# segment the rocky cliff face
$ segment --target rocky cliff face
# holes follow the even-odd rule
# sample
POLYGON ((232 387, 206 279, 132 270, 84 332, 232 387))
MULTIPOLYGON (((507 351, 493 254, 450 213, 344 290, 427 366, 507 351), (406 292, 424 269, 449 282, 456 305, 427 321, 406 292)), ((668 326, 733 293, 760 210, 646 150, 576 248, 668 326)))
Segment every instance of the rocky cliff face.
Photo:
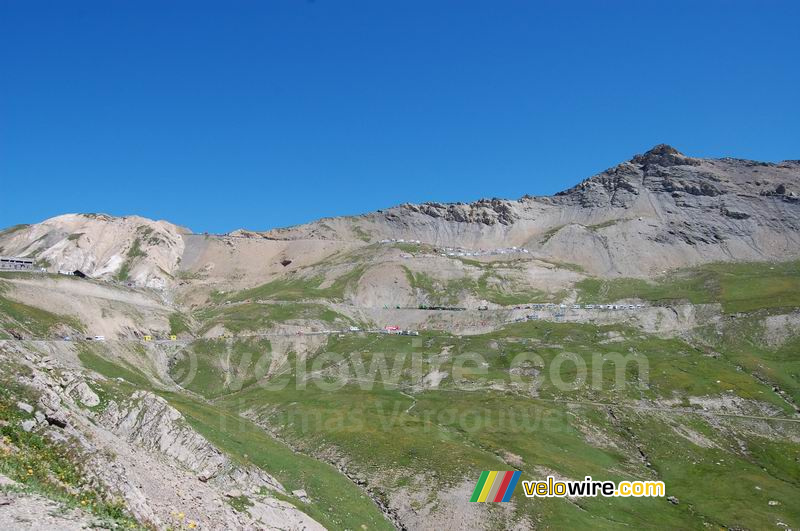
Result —
POLYGON ((491 199, 482 199, 474 203, 468 204, 461 203, 447 204, 432 202, 419 205, 405 204, 400 207, 412 212, 419 213, 437 219, 466 223, 477 223, 487 225, 492 225, 496 224, 509 225, 513 224, 519 217, 508 201, 495 198, 491 199))

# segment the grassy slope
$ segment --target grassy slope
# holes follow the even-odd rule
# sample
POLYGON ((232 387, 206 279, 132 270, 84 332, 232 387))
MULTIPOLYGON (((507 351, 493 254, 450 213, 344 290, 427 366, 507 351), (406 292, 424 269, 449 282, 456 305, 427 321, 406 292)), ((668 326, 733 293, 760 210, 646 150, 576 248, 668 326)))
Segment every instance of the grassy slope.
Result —
POLYGON ((187 375, 192 369, 192 364, 197 363, 197 375, 185 386, 190 390, 211 398, 216 397, 255 383, 255 375, 259 369, 264 373, 268 369, 271 358, 271 345, 267 339, 249 339, 228 341, 223 339, 214 340, 198 340, 192 343, 189 355, 180 355, 173 366, 174 374, 187 375))
POLYGON ((29 335, 35 338, 46 338, 50 336, 55 328, 64 327, 77 331, 81 331, 85 328, 78 320, 72 317, 55 314, 26 304, 15 301, 3 296, 8 287, 0 280, 0 339, 6 339, 11 336, 1 328, 13 328, 23 331, 27 331, 29 335))
POLYGON ((719 302, 726 313, 747 312, 762 309, 783 309, 800 307, 800 261, 780 263, 742 263, 738 264, 724 263, 709 264, 691 269, 678 271, 652 282, 636 279, 617 279, 611 280, 587 279, 577 284, 580 301, 587 302, 612 301, 627 298, 637 298, 664 303, 683 300, 696 304, 719 302))
POLYGON ((356 266, 351 270, 335 279, 329 286, 324 288, 320 287, 326 279, 321 275, 309 277, 300 277, 276 280, 260 286, 221 297, 219 299, 234 302, 267 299, 287 301, 295 301, 315 299, 337 300, 341 301, 345 297, 346 290, 357 283, 364 271, 364 266, 356 266))
MULTIPOLYGON (((524 458, 526 477, 539 477, 530 467, 540 464, 570 477, 592 476, 605 479, 654 478, 652 469, 667 481, 668 493, 691 502, 699 514, 683 504, 676 507, 661 500, 581 500, 582 511, 571 504, 553 500, 534 505, 517 494, 518 507, 532 517, 560 524, 569 522, 613 527, 622 524, 644 527, 698 527, 701 521, 717 524, 756 526, 776 510, 760 506, 739 508, 731 514, 717 498, 737 499, 742 489, 769 486, 780 499, 787 499, 800 485, 783 485, 774 472, 780 466, 791 466, 793 456, 782 452, 783 444, 743 432, 739 436, 759 452, 745 457, 734 451, 705 452, 662 426, 655 416, 622 409, 616 415, 632 426, 632 432, 612 426, 602 409, 582 408, 579 417, 622 445, 632 445, 631 432, 652 447, 653 469, 626 457, 636 450, 602 449, 587 443, 570 408, 560 404, 560 399, 633 402, 638 398, 680 398, 724 395, 730 387, 740 396, 763 400, 790 413, 785 403, 768 388, 724 359, 709 358, 683 342, 642 336, 623 329, 624 342, 598 346, 595 339, 611 329, 598 329, 589 325, 526 323, 484 336, 459 338, 427 336, 425 351, 437 353, 444 345, 453 345, 453 352, 489 352, 489 377, 502 374, 513 354, 532 348, 548 362, 563 346, 583 357, 598 349, 602 353, 635 351, 650 358, 651 387, 640 393, 636 388, 636 372, 630 372, 624 392, 562 392, 547 386, 540 390, 543 401, 500 392, 457 392, 446 387, 417 394, 413 410, 407 411, 413 400, 396 389, 381 386, 369 391, 354 383, 337 392, 325 392, 312 385, 300 390, 292 377, 281 390, 246 389, 218 403, 229 410, 256 410, 269 424, 281 428, 281 435, 314 455, 326 448, 351 459, 351 467, 371 477, 388 477, 388 488, 397 488, 424 474, 433 474, 431 484, 446 487, 486 469, 508 468, 496 457, 508 451, 524 458), (691 481, 701 477, 685 463, 680 467, 673 455, 697 455, 696 461, 730 483, 718 487, 713 497, 691 481), (529 339, 545 337, 549 346, 533 347, 529 339), (748 471, 744 481, 731 481, 740 468, 748 471), (502 418, 517 418, 517 423, 502 422, 502 418), (488 342, 498 343, 497 349, 489 349, 488 342)), ((346 354, 361 350, 401 353, 415 350, 406 338, 388 337, 377 340, 333 337, 326 350, 346 354)), ((682 414, 667 416, 674 423, 693 423, 698 430, 715 431, 704 417, 682 414)), ((784 506, 783 517, 795 522, 800 514, 784 506)), ((565 365, 561 374, 568 380, 573 376, 565 365)))
MULTIPOLYGON (((188 395, 161 391, 153 388, 147 377, 137 369, 105 358, 95 345, 80 352, 80 359, 85 366, 109 378, 105 392, 121 398, 137 389, 148 389, 161 395, 183 414, 196 430, 224 452, 240 462, 248 462, 260 467, 277 478, 288 490, 305 489, 313 501, 309 504, 303 504, 294 499, 289 501, 330 529, 359 529, 363 524, 369 529, 390 529, 391 527, 372 501, 356 486, 332 467, 309 457, 295 453, 284 445, 278 442, 262 429, 227 408, 216 406, 188 395), (118 376, 127 381, 121 385, 114 381, 118 376)), ((212 364, 200 363, 198 389, 201 389, 205 370, 213 371, 212 364)))
MULTIPOLYGON (((332 528, 385 527, 386 523, 374 505, 355 486, 329 466, 294 453, 236 414, 254 410, 284 437, 308 453, 349 457, 350 467, 389 488, 442 488, 477 477, 480 470, 509 468, 500 458, 510 452, 522 459, 523 478, 542 478, 538 465, 575 479, 588 474, 598 479, 659 478, 666 482, 668 494, 681 499, 677 506, 660 499, 585 499, 574 503, 558 500, 527 500, 517 489, 515 510, 544 526, 590 526, 601 528, 700 528, 705 526, 773 527, 777 521, 800 525, 798 446, 760 432, 757 422, 680 413, 653 413, 613 405, 614 418, 602 407, 564 405, 563 399, 633 405, 640 399, 673 400, 688 406, 688 398, 737 396, 760 401, 789 415, 793 408, 751 373, 779 383, 797 396, 797 339, 770 349, 759 340, 759 321, 767 313, 796 306, 797 269, 794 264, 711 267, 648 287, 651 300, 720 301, 728 311, 754 310, 723 327, 722 335, 702 330, 705 343, 720 353, 718 357, 681 340, 656 338, 625 327, 536 322, 520 323, 483 336, 423 335, 421 346, 398 336, 330 338, 327 350, 349 356, 358 351, 367 364, 377 351, 391 354, 421 352, 429 369, 441 361, 437 355, 448 346, 452 355, 475 351, 485 356, 489 378, 507 378, 510 358, 529 350, 541 356, 547 371, 558 354, 568 350, 588 363, 594 353, 646 356, 649 361, 650 386, 639 390, 639 371, 633 366, 626 370, 623 389, 565 391, 544 383, 537 398, 490 390, 455 391, 446 379, 440 389, 414 393, 409 387, 364 389, 356 381, 337 392, 325 392, 312 385, 300 390, 292 374, 284 388, 274 391, 251 385, 241 390, 212 383, 218 376, 219 360, 229 347, 215 342, 197 343, 201 360, 196 391, 216 400, 211 404, 183 395, 163 394, 203 434, 229 454, 262 466, 290 488, 305 488, 317 502, 303 509, 332 528), (702 447, 678 433, 687 427, 713 443, 702 447), (610 444, 589 443, 585 431, 602 435, 610 444), (757 289, 751 289, 752 279, 761 279, 757 289), (641 449, 651 466, 637 456, 641 449), (779 294, 766 301, 763 293, 779 294)), ((82 362, 108 376, 121 376, 145 388, 148 380, 133 368, 124 368, 95 353, 81 354, 82 362)), ((236 313, 243 330, 262 324, 263 309, 251 315, 236 313)), ((574 363, 561 365, 558 373, 569 382, 576 374, 574 363)), ((630 283, 607 286, 611 293, 630 293, 630 283)), ((253 364, 244 363, 241 376, 245 383, 253 364)), ((601 374, 606 383, 613 376, 609 368, 601 374)), ((800 437, 791 424, 781 429, 800 437)), ((214 315, 224 323, 231 315, 223 313, 214 315)), ((403 374, 401 384, 414 384, 403 374)))
POLYGON ((484 270, 476 280, 468 277, 457 279, 441 280, 422 272, 413 272, 408 268, 403 266, 409 285, 433 305, 459 306, 466 295, 470 295, 476 298, 500 305, 508 305, 525 304, 538 301, 558 300, 559 295, 548 294, 543 291, 524 286, 517 286, 508 276, 493 270, 484 270))
MULTIPOLYGON (((621 526, 699 528, 706 524, 757 528, 783 521, 795 525, 800 519, 800 509, 792 502, 800 488, 796 463, 797 445, 762 434, 745 420, 723 419, 678 412, 667 414, 614 406, 617 421, 613 422, 603 408, 562 405, 561 399, 635 405, 638 400, 671 400, 686 409, 690 397, 722 399, 732 395, 765 404, 789 417, 794 409, 773 390, 769 381, 776 378, 791 392, 797 393, 797 339, 771 350, 764 347, 748 349, 759 340, 754 332, 743 341, 741 325, 728 327, 716 347, 722 355, 708 356, 706 350, 677 339, 660 339, 624 327, 532 322, 512 325, 491 334, 470 337, 422 336, 427 367, 435 365, 435 354, 449 344, 452 353, 481 352, 488 362, 488 377, 506 378, 511 357, 528 350, 542 356, 546 371, 561 352, 572 352, 591 366, 592 355, 620 353, 646 357, 649 362, 649 387, 638 389, 639 370, 633 364, 625 370, 626 385, 617 391, 607 387, 614 376, 610 365, 601 372, 606 390, 560 390, 545 382, 540 388, 538 400, 497 391, 462 392, 451 390, 446 379, 442 388, 407 396, 411 382, 401 376, 401 389, 380 386, 366 391, 355 381, 338 392, 325 392, 312 386, 300 391, 292 376, 283 389, 275 391, 252 387, 223 398, 217 404, 230 410, 255 411, 289 440, 310 452, 346 456, 357 471, 381 479, 389 489, 412 485, 421 473, 443 488, 487 469, 508 468, 497 459, 507 451, 522 457, 526 477, 540 477, 531 467, 541 465, 572 478, 588 474, 602 479, 662 478, 669 493, 682 501, 677 507, 662 500, 586 499, 574 504, 557 500, 532 502, 515 493, 518 510, 543 523, 614 528, 621 526), (588 443, 582 431, 587 425, 603 434, 617 446, 599 447, 588 443), (678 433, 684 426, 704 436, 716 446, 700 447, 678 433), (497 420, 516 413, 530 421, 515 425, 497 420), (636 444, 648 457, 651 467, 631 457, 637 455, 636 444), (460 419, 475 419, 475 429, 466 429, 460 419)), ((654 301, 686 299, 696 302, 721 302, 728 313, 767 308, 767 313, 796 307, 797 265, 749 264, 732 266, 713 265, 667 279, 644 290, 642 286, 622 281, 606 286, 608 300, 644 293, 654 301)), ((347 355, 360 351, 367 366, 374 352, 409 353, 415 349, 407 337, 331 338, 326 350, 347 355)), ((576 377, 575 364, 565 363, 558 372, 568 382, 576 377)), ((766 314, 756 311, 741 319, 753 323, 766 314)))
POLYGON ((203 324, 199 330, 201 335, 215 326, 222 324, 228 330, 233 333, 263 330, 280 323, 292 320, 317 320, 332 324, 338 321, 346 324, 350 322, 347 318, 330 309, 318 304, 288 302, 281 304, 261 304, 253 302, 210 307, 197 312, 194 317, 203 324))

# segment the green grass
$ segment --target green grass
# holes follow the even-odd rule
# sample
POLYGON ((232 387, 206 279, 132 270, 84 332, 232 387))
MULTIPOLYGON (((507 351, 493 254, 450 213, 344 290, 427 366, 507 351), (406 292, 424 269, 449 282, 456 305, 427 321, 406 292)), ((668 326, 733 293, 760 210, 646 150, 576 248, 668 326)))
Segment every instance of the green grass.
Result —
POLYGON ((343 300, 347 291, 356 285, 364 272, 365 266, 355 266, 351 270, 335 279, 329 286, 324 288, 320 287, 324 281, 324 276, 289 278, 276 280, 258 287, 220 297, 218 299, 236 302, 240 301, 268 299, 286 301, 297 301, 313 299, 343 300))
POLYGON ((237 497, 230 497, 226 498, 227 503, 233 507, 237 512, 247 512, 248 508, 253 506, 254 504, 246 495, 242 495, 237 497))
POLYGON ((141 248, 141 241, 139 237, 134 239, 134 240, 126 255, 125 261, 115 275, 115 279, 119 281, 124 281, 128 279, 132 267, 136 258, 146 256, 146 254, 141 248))
POLYGON ((170 314, 169 318, 170 330, 170 335, 179 335, 185 333, 191 333, 191 330, 187 322, 186 316, 178 312, 170 314))
POLYGON ((39 494, 55 501, 67 508, 79 508, 96 518, 98 527, 142 529, 125 509, 124 502, 98 487, 82 467, 86 459, 68 445, 61 445, 34 432, 25 432, 20 423, 33 417, 17 408, 16 401, 23 400, 32 404, 36 402, 26 389, 17 385, 12 379, 3 378, 19 373, 19 368, 8 373, 0 373, 0 428, 0 473, 21 484, 21 491, 39 494))
POLYGON ((0 230, 0 237, 8 236, 14 233, 29 227, 31 225, 25 224, 19 224, 0 230))
MULTIPOLYGON (((85 366, 111 379, 121 377, 139 388, 149 389, 158 393, 183 414, 191 426, 236 462, 260 467, 278 479, 288 490, 305 489, 314 503, 305 504, 293 499, 286 499, 330 529, 360 529, 363 524, 369 529, 392 529, 375 505, 360 489, 330 466, 309 457, 296 453, 267 434, 263 429, 223 407, 200 401, 190 396, 153 389, 146 377, 137 370, 124 365, 118 360, 112 361, 105 359, 90 347, 80 352, 80 359, 85 366)), ((222 343, 207 341, 206 346, 209 351, 222 343)), ((211 377, 202 370, 197 371, 201 378, 211 381, 211 377)), ((235 502, 240 508, 245 509, 247 504, 235 502)), ((203 368, 207 366, 202 360, 199 365, 203 368)))
POLYGON ((362 227, 358 225, 354 225, 352 228, 352 232, 354 233, 357 238, 365 242, 369 242, 372 238, 371 234, 362 227))
POLYGON ((195 317, 201 322, 200 335, 217 325, 223 325, 229 331, 235 333, 268 329, 278 324, 294 320, 316 320, 331 324, 338 323, 347 324, 351 321, 340 314, 321 305, 304 303, 290 303, 262 304, 249 302, 204 309, 196 313, 195 317))
MULTIPOLYGON (((136 388, 148 389, 158 393, 183 414, 191 426, 238 463, 254 465, 263 469, 278 479, 290 491, 304 488, 314 502, 307 504, 301 503, 295 499, 286 499, 330 529, 360 529, 363 524, 369 529, 391 529, 390 525, 370 499, 355 485, 332 467, 314 459, 294 452, 274 439, 261 428, 225 407, 203 402, 184 394, 167 392, 153 389, 147 377, 136 369, 125 365, 119 360, 110 360, 103 357, 100 345, 86 346, 81 351, 79 356, 83 365, 111 379, 121 377, 135 386, 129 388, 130 392, 136 388)), ((223 342, 205 341, 207 351, 212 352, 214 346, 220 347, 223 342)), ((212 377, 201 369, 197 373, 209 383, 212 377)), ((208 367, 202 360, 199 367, 208 367)))
POLYGON ((83 324, 73 317, 60 315, 9 299, 2 295, 8 286, 0 283, 0 328, 15 329, 28 333, 22 334, 34 339, 43 339, 52 337, 56 329, 67 329, 64 331, 82 332, 84 328, 83 324))
MULTIPOLYGON (((661 415, 614 407, 621 426, 611 423, 604 407, 582 407, 578 414, 561 400, 637 404, 641 400, 676 400, 685 407, 690 397, 725 397, 732 389, 733 395, 768 404, 789 416, 793 411, 773 391, 725 357, 715 358, 681 340, 657 338, 626 327, 557 323, 531 322, 511 325, 491 334, 459 337, 425 334, 419 338, 424 347, 414 346, 408 338, 394 336, 330 338, 324 350, 351 358, 361 355, 368 366, 375 353, 399 354, 422 351, 428 368, 446 345, 451 355, 440 366, 449 373, 451 359, 461 353, 476 352, 484 356, 488 380, 507 378, 511 360, 520 353, 533 351, 544 363, 540 370, 548 374, 556 357, 570 351, 587 364, 591 376, 593 357, 619 353, 648 359, 649 381, 645 387, 638 385, 642 374, 634 362, 623 368, 623 388, 614 388, 615 368, 604 362, 599 373, 602 389, 563 390, 546 381, 538 387, 539 399, 502 391, 458 391, 445 379, 440 389, 414 393, 415 403, 401 391, 411 392, 408 372, 401 372, 400 387, 378 385, 370 389, 355 381, 336 391, 325 391, 310 383, 300 387, 294 373, 284 377, 286 385, 279 389, 250 387, 221 399, 218 403, 228 409, 255 412, 259 418, 279 429, 280 436, 313 454, 328 448, 348 457, 353 468, 371 478, 380 478, 384 488, 447 488, 488 469, 508 469, 497 457, 509 452, 523 459, 523 478, 544 478, 532 468, 540 464, 572 479, 590 475, 599 479, 653 478, 653 469, 665 479, 668 493, 682 499, 677 507, 661 499, 583 499, 574 504, 558 500, 526 500, 519 489, 515 496, 517 514, 551 526, 575 525, 602 528, 695 528, 705 522, 719 526, 736 524, 755 529, 770 519, 767 505, 749 508, 745 502, 730 510, 756 484, 771 488, 782 502, 780 513, 789 522, 796 522, 797 512, 788 501, 798 488, 796 469, 791 462, 796 456, 796 445, 747 435, 751 457, 740 456, 726 441, 729 436, 701 417, 679 413, 665 417, 691 425, 726 449, 705 457, 704 474, 693 474, 691 461, 698 451, 692 443, 663 428, 661 415), (580 424, 615 441, 615 446, 601 447, 588 443, 580 424), (644 440, 652 468, 630 457, 644 440), (712 458, 725 460, 724 475, 710 474, 712 458), (747 470, 747 487, 735 484, 736 469, 747 470), (720 477, 713 491, 699 480, 720 477), (622 340, 603 342, 613 331, 622 340), (424 475, 423 485, 415 481, 424 475)), ((562 364, 557 375, 571 383, 577 374, 574 364, 562 364)))
POLYGON ((81 362, 85 367, 111 379, 122 378, 126 381, 142 389, 148 390, 152 389, 152 384, 145 374, 136 368, 132 367, 120 360, 111 361, 105 351, 108 347, 104 345, 91 345, 81 343, 78 347, 78 356, 81 362))
MULTIPOLYGON (((199 370, 189 389, 212 401, 208 404, 180 394, 163 394, 206 438, 239 461, 259 465, 292 489, 304 488, 315 502, 300 507, 329 528, 388 527, 371 500, 338 472, 313 458, 347 461, 348 471, 365 477, 377 493, 406 488, 414 492, 445 489, 476 479, 481 470, 505 470, 504 456, 511 454, 522 460, 523 479, 545 479, 539 465, 575 480, 588 474, 597 479, 664 479, 668 493, 681 499, 678 506, 659 499, 528 500, 517 488, 512 515, 544 527, 634 528, 638 529, 724 527, 762 528, 777 519, 794 526, 799 516, 793 501, 800 485, 796 464, 797 446, 786 437, 759 436, 757 430, 725 428, 721 423, 742 422, 691 414, 690 399, 722 399, 733 395, 750 401, 757 415, 764 404, 788 417, 794 410, 754 373, 795 393, 798 388, 797 338, 771 350, 758 345, 761 323, 751 314, 725 324, 721 336, 707 332, 709 345, 723 354, 709 357, 707 349, 682 340, 656 337, 627 326, 542 322, 515 323, 488 334, 458 337, 442 333, 424 333, 417 338, 349 334, 329 337, 326 345, 306 362, 310 370, 323 350, 362 361, 366 367, 381 353, 386 353, 391 370, 396 356, 420 354, 424 373, 437 367, 451 374, 458 354, 479 353, 485 362, 485 376, 466 375, 476 390, 457 389, 448 378, 436 389, 414 391, 410 357, 403 360, 397 386, 380 384, 370 388, 353 379, 339 391, 326 391, 292 372, 274 380, 287 385, 266 387, 258 381, 257 361, 271 349, 258 341, 197 341, 192 345, 199 370), (526 352, 539 356, 537 396, 495 385, 507 382, 514 358, 526 352), (584 376, 602 384, 598 389, 586 384, 575 389, 557 387, 553 375, 568 383, 582 375, 575 363, 554 364, 567 351, 588 368, 584 376), (254 424, 237 416, 241 412, 271 427, 279 437, 302 452, 293 453, 254 424), (677 434, 684 425, 718 446, 704 449, 677 434), (621 372, 622 386, 615 386, 616 366, 603 360, 617 354, 630 356, 621 372), (631 408, 641 403, 673 407, 674 413, 654 413, 631 408), (598 446, 585 433, 599 434, 612 443, 598 446), (564 401, 598 402, 609 406, 569 406, 564 401), (643 450, 652 466, 646 467, 636 448, 643 450), (747 444, 747 453, 740 452, 737 440, 747 444), (765 500, 779 500, 780 506, 769 506, 765 500), (637 360, 646 360, 647 372, 637 360)), ((212 311, 244 312, 244 321, 255 319, 274 308, 293 316, 308 310, 303 304, 273 305, 227 305, 212 311)), ((327 363, 317 377, 330 382, 336 364, 327 363)), ((503 515, 492 512, 493 527, 508 527, 503 515)), ((181 361, 172 368, 181 375, 189 366, 181 361)), ((234 314, 213 314, 225 324, 234 314)), ((97 367, 98 361, 83 354, 81 359, 97 367)))
POLYGON ((597 224, 591 225, 587 225, 586 228, 590 230, 595 231, 615 225, 626 220, 622 219, 613 219, 597 224))
POLYGON ((547 243, 556 233, 567 225, 561 225, 552 228, 544 232, 541 237, 540 244, 543 245, 547 243))
POLYGON ((546 301, 555 300, 554 296, 543 291, 527 287, 515 287, 514 284, 501 276, 495 274, 495 282, 489 283, 492 274, 487 272, 481 275, 477 282, 475 291, 478 297, 493 303, 503 305, 508 305, 525 304, 538 301, 546 301))
MULTIPOLYGON (((306 489, 313 502, 298 507, 332 529, 390 528, 373 502, 347 478, 319 460, 346 462, 348 471, 366 478, 377 497, 401 488, 414 492, 442 490, 476 480, 481 470, 506 470, 519 460, 524 479, 544 479, 544 468, 575 480, 589 474, 596 479, 663 479, 678 505, 659 499, 528 500, 518 487, 510 512, 490 511, 490 528, 507 528, 506 515, 542 528, 654 529, 769 528, 779 520, 794 528, 800 523, 798 445, 792 440, 800 435, 794 425, 707 416, 693 401, 743 398, 743 413, 793 415, 795 409, 772 389, 775 384, 800 403, 800 338, 795 335, 776 347, 764 342, 764 317, 800 307, 799 265, 791 264, 713 264, 673 273, 653 283, 630 279, 581 281, 578 286, 582 301, 596 303, 637 296, 653 301, 719 302, 728 316, 685 339, 656 337, 629 326, 533 321, 509 325, 492 333, 460 337, 431 331, 416 338, 360 334, 334 335, 306 361, 310 369, 324 351, 369 365, 383 352, 392 363, 405 354, 397 385, 366 386, 354 377, 339 391, 323 391, 314 382, 330 382, 338 365, 329 361, 312 382, 300 379, 294 371, 274 379, 285 386, 265 387, 258 371, 272 362, 271 344, 257 340, 198 340, 190 346, 198 372, 187 388, 198 395, 162 393, 200 433, 238 462, 254 464, 274 475, 289 489, 306 489), (438 367, 450 374, 459 354, 480 353, 486 375, 466 374, 474 390, 458 389, 448 377, 437 389, 415 390, 410 355, 419 353, 424 374, 438 367), (536 383, 536 396, 507 384, 514 359, 527 352, 538 360, 524 366, 523 383, 536 383), (552 378, 569 383, 581 377, 603 385, 561 389, 552 378), (618 354, 629 357, 616 387, 617 368, 607 360, 618 354), (293 451, 240 414, 257 420, 299 451, 293 451), (689 429, 714 445, 706 448, 679 434, 689 429), (642 404, 672 409, 666 413, 634 409, 642 404), (579 362, 555 364, 567 352, 579 362)), ((283 304, 229 304, 197 311, 201 331, 220 323, 232 332, 257 330, 300 318, 345 325, 347 319, 318 304, 296 302, 325 292, 316 281, 293 279, 258 287, 240 300, 262 298, 295 301, 283 304)), ((510 305, 544 300, 545 295, 514 286, 512 273, 486 266, 477 277, 445 281, 406 269, 412 287, 445 303, 457 302, 469 294, 510 305)), ((150 388, 144 373, 106 355, 103 345, 88 345, 80 354, 81 361, 101 373, 150 388)), ((188 356, 171 366, 177 380, 191 368, 188 356)), ((236 510, 247 510, 248 499, 233 499, 236 510)), ((435 512, 443 501, 428 498, 435 512)), ((346 281, 334 293, 345 294, 346 281)))
POLYGON ((800 404, 800 358, 797 354, 800 350, 800 331, 796 330, 781 343, 773 345, 766 341, 768 335, 762 318, 757 314, 749 314, 741 317, 732 318, 724 322, 721 327, 709 326, 696 331, 703 343, 722 355, 726 359, 754 375, 761 380, 777 386, 788 394, 795 404, 800 404))
POLYGON ((420 252, 424 247, 429 249, 429 246, 424 246, 424 244, 420 244, 404 242, 397 242, 391 244, 391 246, 406 253, 410 254, 414 254, 420 252))
POLYGON ((727 438, 711 425, 701 420, 691 419, 676 419, 666 422, 660 419, 644 416, 635 416, 626 421, 626 426, 635 433, 648 434, 640 440, 644 450, 654 464, 654 468, 666 485, 668 494, 676 496, 682 504, 689 503, 696 514, 717 527, 741 529, 764 529, 774 521, 791 522, 793 526, 800 521, 800 506, 796 502, 800 480, 796 459, 798 446, 756 435, 745 425, 737 436, 749 448, 746 456, 729 450, 727 438), (680 422, 716 442, 718 448, 705 448, 689 443, 676 434, 669 426, 680 422), (769 506, 770 499, 779 502, 780 506, 769 506))
POLYGON ((179 354, 175 362, 170 368, 170 375, 183 386, 207 398, 212 398, 241 389, 255 383, 258 378, 266 375, 270 366, 271 354, 271 345, 267 339, 257 339, 231 340, 217 339, 215 340, 197 340, 191 344, 189 352, 179 354), (193 378, 185 377, 195 370, 193 378))
POLYGON ((546 301, 555 300, 559 295, 548 294, 543 291, 524 286, 519 286, 516 282, 505 276, 501 272, 492 270, 484 271, 477 280, 471 278, 467 276, 457 279, 443 280, 435 278, 425 272, 414 272, 403 266, 409 285, 416 291, 419 296, 424 296, 431 305, 459 306, 465 298, 470 295, 495 304, 506 305, 524 304, 539 301, 546 301))
POLYGON ((715 263, 675 272, 652 282, 639 279, 621 279, 603 280, 594 278, 586 279, 576 284, 580 302, 604 302, 630 298, 638 298, 659 303, 686 301, 696 304, 719 302, 726 313, 748 312, 760 309, 780 309, 800 307, 800 261, 777 263, 715 263))
POLYGON ((268 435, 263 429, 225 408, 193 401, 182 395, 164 394, 171 404, 184 414, 189 423, 203 436, 238 462, 258 466, 277 478, 288 490, 305 489, 314 503, 304 504, 292 500, 299 508, 330 529, 375 529, 392 529, 375 504, 355 485, 331 466, 306 456, 294 452, 268 435))

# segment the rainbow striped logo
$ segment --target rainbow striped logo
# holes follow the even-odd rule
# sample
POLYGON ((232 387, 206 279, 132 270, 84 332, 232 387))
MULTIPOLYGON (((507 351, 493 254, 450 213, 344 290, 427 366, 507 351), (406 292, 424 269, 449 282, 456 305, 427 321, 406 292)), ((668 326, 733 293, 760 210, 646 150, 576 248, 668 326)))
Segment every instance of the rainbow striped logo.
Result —
POLYGON ((470 502, 509 502, 519 480, 520 475, 520 471, 483 471, 471 497, 470 502))

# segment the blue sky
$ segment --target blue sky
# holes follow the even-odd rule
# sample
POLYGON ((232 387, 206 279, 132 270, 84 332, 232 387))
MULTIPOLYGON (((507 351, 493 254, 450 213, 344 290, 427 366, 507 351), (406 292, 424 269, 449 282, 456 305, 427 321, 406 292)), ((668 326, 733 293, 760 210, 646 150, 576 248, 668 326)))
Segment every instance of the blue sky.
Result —
POLYGON ((285 226, 328 216, 361 213, 405 202, 470 201, 479 198, 551 194, 664 141, 694 156, 730 156, 774 161, 800 157, 800 2, 769 1, 578 2, 389 0, 127 1, 0 0, 0 226, 34 222, 65 212, 105 212, 117 215, 138 214, 212 232, 285 226))

